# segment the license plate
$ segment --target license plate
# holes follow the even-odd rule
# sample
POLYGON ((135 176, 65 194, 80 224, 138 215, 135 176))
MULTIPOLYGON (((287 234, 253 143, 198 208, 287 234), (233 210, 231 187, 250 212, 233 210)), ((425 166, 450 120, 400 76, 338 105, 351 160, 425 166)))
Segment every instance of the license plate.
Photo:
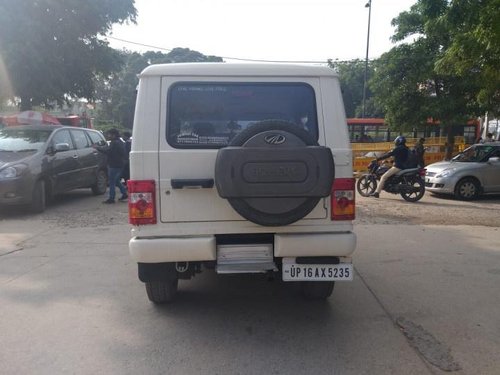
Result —
POLYGON ((282 277, 283 281, 351 281, 353 278, 353 269, 352 264, 347 263, 335 264, 307 264, 285 263, 284 261, 282 271, 282 277))

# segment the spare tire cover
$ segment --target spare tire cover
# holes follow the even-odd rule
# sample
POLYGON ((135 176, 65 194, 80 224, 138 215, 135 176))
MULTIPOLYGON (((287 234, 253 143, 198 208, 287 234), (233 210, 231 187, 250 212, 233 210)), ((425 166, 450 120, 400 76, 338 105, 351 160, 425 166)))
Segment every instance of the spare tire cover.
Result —
POLYGON ((265 120, 250 126, 235 137, 228 146, 218 151, 215 168, 215 182, 219 195, 227 200, 234 209, 245 219, 264 226, 282 226, 298 221, 312 211, 321 198, 329 195, 334 178, 334 164, 331 149, 319 145, 309 133, 292 123, 280 120, 265 120))

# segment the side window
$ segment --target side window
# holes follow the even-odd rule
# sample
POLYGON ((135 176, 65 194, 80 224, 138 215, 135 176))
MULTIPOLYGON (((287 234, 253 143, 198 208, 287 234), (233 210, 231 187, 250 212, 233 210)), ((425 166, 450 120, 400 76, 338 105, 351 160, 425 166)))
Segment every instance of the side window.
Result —
POLYGON ((178 148, 218 148, 226 146, 235 136, 245 129, 263 120, 280 120, 289 122, 308 131, 314 138, 318 139, 318 125, 316 107, 316 99, 314 90, 308 83, 242 82, 179 82, 170 87, 168 94, 167 142, 172 146, 178 148))
POLYGON ((55 147, 55 145, 61 143, 65 143, 69 144, 70 149, 74 149, 74 146, 69 130, 65 129, 57 131, 56 131, 52 139, 52 146, 55 147))
POLYGON ((104 137, 99 133, 97 132, 89 131, 87 133, 91 140, 92 145, 97 144, 103 144, 105 141, 104 137))
POLYGON ((90 147, 90 143, 88 138, 83 130, 71 130, 72 135, 77 149, 81 149, 85 148, 90 147))

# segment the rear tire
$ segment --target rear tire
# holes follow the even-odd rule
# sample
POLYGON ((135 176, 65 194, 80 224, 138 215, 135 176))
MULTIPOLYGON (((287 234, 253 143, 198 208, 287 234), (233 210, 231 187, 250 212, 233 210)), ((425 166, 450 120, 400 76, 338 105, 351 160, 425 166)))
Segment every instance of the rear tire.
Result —
POLYGON ((35 213, 41 213, 45 211, 46 205, 46 196, 45 181, 41 180, 40 180, 35 183, 32 195, 31 211, 35 213))
POLYGON ((326 299, 331 296, 333 291, 335 282, 334 281, 320 282, 303 281, 301 284, 301 290, 302 294, 306 299, 311 300, 322 300, 326 299))
POLYGON ((145 283, 147 294, 150 301, 156 304, 161 304, 173 302, 177 293, 178 285, 178 278, 173 280, 163 281, 153 281, 145 283))
POLYGON ((404 199, 409 202, 416 202, 422 198, 424 196, 425 192, 425 185, 424 181, 420 178, 412 178, 405 181, 406 185, 410 186, 417 190, 414 192, 401 192, 400 194, 403 198, 404 199))
POLYGON ((377 181, 375 177, 371 175, 367 174, 365 174, 360 177, 357 181, 356 185, 358 193, 363 197, 367 197, 375 191, 377 187, 377 181))

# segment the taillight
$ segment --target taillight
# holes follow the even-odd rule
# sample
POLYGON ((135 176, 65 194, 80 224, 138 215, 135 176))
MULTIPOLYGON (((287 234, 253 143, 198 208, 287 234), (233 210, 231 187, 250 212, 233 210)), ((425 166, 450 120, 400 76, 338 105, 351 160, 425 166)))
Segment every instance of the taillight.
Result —
POLYGON ((155 193, 155 180, 129 180, 127 184, 128 189, 129 201, 128 205, 129 211, 129 223, 135 225, 156 224, 157 220, 156 216, 155 193))
POLYGON ((420 168, 418 172, 419 176, 424 177, 425 177, 426 173, 426 169, 424 168, 420 168))
POLYGON ((331 203, 331 220, 355 220, 355 182, 354 178, 336 178, 332 187, 330 199, 331 203))

